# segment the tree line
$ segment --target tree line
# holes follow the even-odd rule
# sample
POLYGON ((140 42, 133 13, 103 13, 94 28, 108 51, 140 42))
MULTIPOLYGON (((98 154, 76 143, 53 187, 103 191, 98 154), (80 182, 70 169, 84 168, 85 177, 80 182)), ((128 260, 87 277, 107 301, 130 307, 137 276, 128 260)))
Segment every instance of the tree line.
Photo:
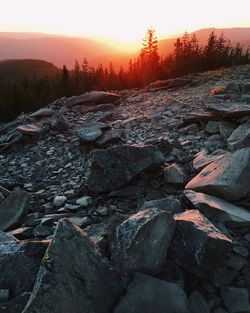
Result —
POLYGON ((90 66, 86 58, 80 63, 76 60, 73 70, 69 70, 65 66, 55 74, 51 75, 44 75, 44 77, 28 76, 19 81, 11 81, 1 80, 1 72, 0 76, 0 122, 11 120, 20 113, 33 111, 60 97, 76 95, 93 90, 116 90, 140 87, 144 86, 151 82, 162 79, 166 79, 203 71, 216 69, 221 67, 225 67, 250 63, 249 53, 249 49, 245 50, 239 43, 235 46, 221 34, 218 38, 213 31, 209 36, 206 44, 203 47, 198 41, 195 34, 190 35, 186 31, 183 36, 177 39, 174 45, 174 49, 172 53, 164 57, 159 57, 158 46, 158 40, 154 29, 148 29, 142 45, 141 51, 136 59, 130 60, 126 70, 122 66, 119 70, 115 70, 111 61, 108 67, 99 66, 95 68, 90 66))

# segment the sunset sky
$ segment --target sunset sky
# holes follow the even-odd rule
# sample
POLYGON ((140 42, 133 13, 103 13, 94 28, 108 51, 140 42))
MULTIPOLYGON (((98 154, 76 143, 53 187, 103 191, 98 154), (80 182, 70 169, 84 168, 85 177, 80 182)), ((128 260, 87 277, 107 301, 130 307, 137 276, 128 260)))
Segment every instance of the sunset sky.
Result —
POLYGON ((146 29, 151 26, 157 30, 158 37, 167 37, 189 31, 210 27, 250 27, 250 0, 240 0, 236 1, 224 0, 174 0, 172 1, 166 0, 72 0, 68 1, 60 0, 9 0, 5 1, 1 1, 0 20, 0 31, 17 31, 40 32, 93 37, 109 39, 120 41, 131 42, 141 39, 145 33, 146 29))

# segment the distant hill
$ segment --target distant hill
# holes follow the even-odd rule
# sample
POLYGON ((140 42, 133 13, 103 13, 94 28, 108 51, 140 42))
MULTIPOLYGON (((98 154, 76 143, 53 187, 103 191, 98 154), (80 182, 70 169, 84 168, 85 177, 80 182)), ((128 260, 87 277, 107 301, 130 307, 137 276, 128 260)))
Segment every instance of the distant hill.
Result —
MULTIPOLYGON (((209 28, 205 29, 201 29, 196 31, 192 33, 191 34, 195 33, 198 40, 201 45, 205 45, 207 41, 209 34, 213 31, 215 32, 216 36, 220 36, 221 33, 223 33, 225 37, 225 38, 230 39, 233 45, 235 45, 239 42, 243 45, 245 49, 249 47, 250 47, 250 28, 209 28)), ((174 44, 177 38, 176 36, 176 38, 166 39, 160 40, 158 45, 159 47, 159 51, 161 55, 165 55, 172 52, 174 48, 174 44)), ((182 35, 181 33, 180 38, 182 35)))
POLYGON ((40 78, 46 75, 50 76, 56 74, 59 70, 55 65, 46 61, 40 60, 26 59, 21 60, 10 60, 0 61, 0 82, 7 81, 16 82, 21 80, 26 77, 33 77, 40 78))
POLYGON ((111 46, 107 44, 98 42, 87 38, 80 38, 46 35, 38 33, 8 33, 0 33, 0 60, 11 59, 42 59, 52 63, 59 67, 66 65, 71 70, 75 64, 75 60, 82 62, 84 58, 87 58, 91 66, 96 66, 101 63, 106 66, 111 60, 116 66, 116 56, 119 55, 119 58, 125 54, 111 46))

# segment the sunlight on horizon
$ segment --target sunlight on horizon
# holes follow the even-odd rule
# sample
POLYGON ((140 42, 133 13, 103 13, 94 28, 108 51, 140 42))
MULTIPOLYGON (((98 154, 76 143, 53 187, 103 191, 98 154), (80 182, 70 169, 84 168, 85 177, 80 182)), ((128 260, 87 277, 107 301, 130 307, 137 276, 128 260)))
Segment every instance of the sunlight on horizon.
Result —
POLYGON ((139 47, 147 28, 152 27, 155 29, 159 39, 173 36, 203 28, 216 27, 250 27, 249 13, 250 7, 250 0, 239 0, 236 5, 225 0, 211 0, 206 3, 195 0, 189 0, 188 2, 178 1, 156 0, 152 2, 140 0, 136 1, 132 0, 123 1, 119 0, 94 0, 90 1, 82 0, 71 0, 70 3, 57 0, 50 1, 50 0, 37 1, 31 0, 9 0, 8 2, 1 4, 0 21, 0 31, 38 32, 59 34, 63 34, 72 36, 94 38, 125 50, 133 50, 139 47))

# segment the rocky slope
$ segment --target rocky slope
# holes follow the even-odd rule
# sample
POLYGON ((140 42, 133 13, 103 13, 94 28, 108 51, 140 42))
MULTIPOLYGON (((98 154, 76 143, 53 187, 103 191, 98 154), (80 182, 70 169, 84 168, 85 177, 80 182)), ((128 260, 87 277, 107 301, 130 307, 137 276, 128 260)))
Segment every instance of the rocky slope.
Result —
POLYGON ((20 116, 13 122, 0 126, 0 312, 31 313, 123 312, 206 313, 223 313, 250 312, 249 296, 250 288, 250 176, 250 142, 249 138, 250 112, 250 67, 238 67, 155 83, 142 90, 125 90, 118 93, 93 92, 68 99, 60 99, 36 112, 20 116))

